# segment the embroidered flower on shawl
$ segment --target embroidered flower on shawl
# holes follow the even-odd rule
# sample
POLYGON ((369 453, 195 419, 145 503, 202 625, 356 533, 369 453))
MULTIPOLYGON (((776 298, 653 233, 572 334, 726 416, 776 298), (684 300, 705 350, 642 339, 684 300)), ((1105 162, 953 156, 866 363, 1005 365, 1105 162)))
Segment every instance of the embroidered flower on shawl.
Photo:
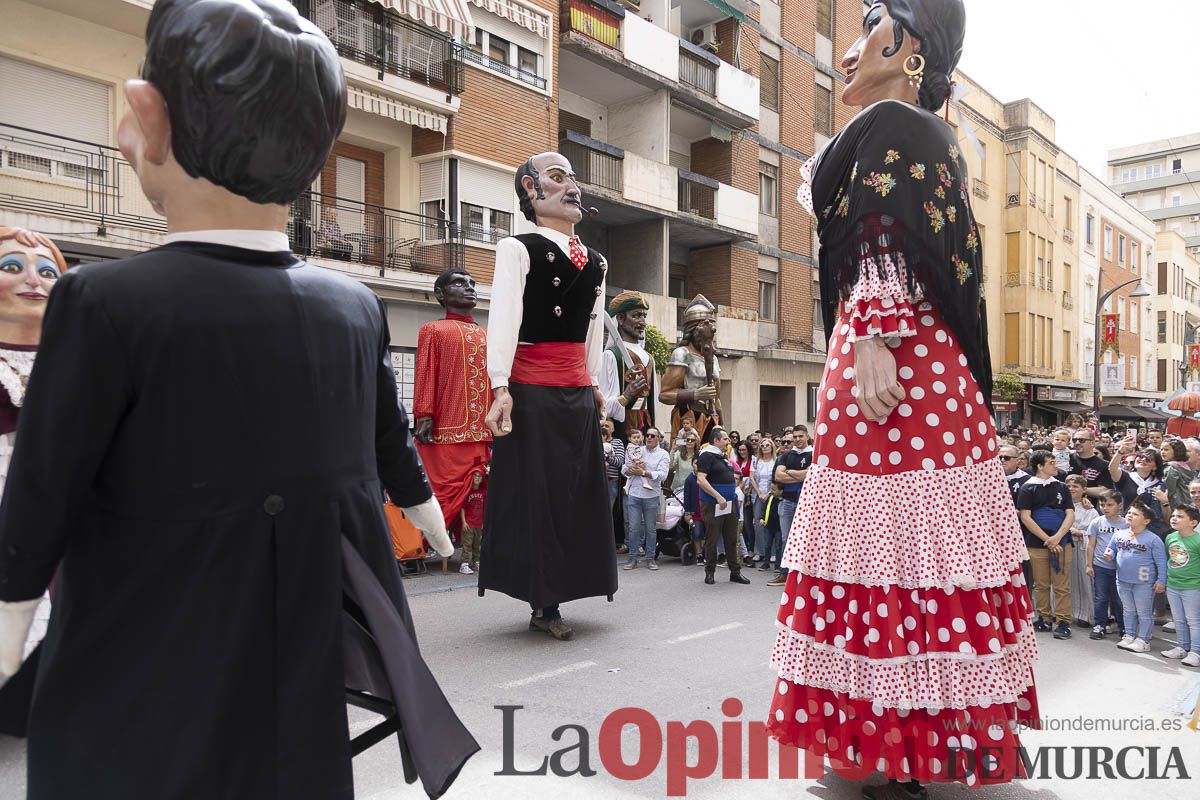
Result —
POLYGON ((833 210, 833 205, 828 205, 823 209, 822 214, 823 219, 828 220, 833 210))
POLYGON ((964 284, 973 272, 968 264, 956 255, 952 255, 951 260, 955 267, 957 275, 960 285, 964 284))
POLYGON ((857 178, 858 170, 858 164, 856 161, 853 166, 850 178, 851 184, 857 178))
POLYGON ((894 162, 899 160, 901 156, 898 151, 894 150, 889 150, 886 155, 884 162, 885 165, 890 164, 894 162))
POLYGON ((979 249, 979 242, 977 230, 973 228, 968 234, 966 240, 966 245, 968 249, 977 252, 979 249))
POLYGON ((929 217, 931 226, 935 233, 940 233, 945 225, 945 219, 942 211, 931 201, 927 201, 924 205, 924 209, 929 217))
POLYGON ((951 223, 955 223, 957 215, 957 210, 955 206, 949 205, 946 209, 945 213, 947 218, 951 223))
POLYGON ((837 206, 836 215, 839 216, 844 217, 848 216, 849 210, 849 195, 843 195, 837 206))
POLYGON ((942 200, 945 200, 946 197, 944 189, 940 184, 935 188, 934 192, 937 197, 942 200))
POLYGON ((891 173, 879 173, 873 172, 864 179, 863 183, 868 186, 872 186, 881 196, 886 197, 897 184, 891 173))
POLYGON ((960 154, 959 148, 954 144, 950 144, 948 150, 949 156, 951 160, 958 161, 960 154))
POLYGON ((936 169, 939 179, 944 186, 948 188, 953 186, 953 180, 950 175, 949 169, 947 165, 943 163, 937 163, 936 169))
POLYGON ((925 165, 921 163, 914 163, 909 167, 910 175, 917 180, 923 180, 925 177, 925 165))

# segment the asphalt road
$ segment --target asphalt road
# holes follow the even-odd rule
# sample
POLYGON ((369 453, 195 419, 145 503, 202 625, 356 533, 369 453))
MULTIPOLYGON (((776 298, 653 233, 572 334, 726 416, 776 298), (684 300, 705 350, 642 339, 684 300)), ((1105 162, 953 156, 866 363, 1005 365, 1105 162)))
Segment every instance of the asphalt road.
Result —
MULTIPOLYGON (((569 603, 564 614, 576 630, 575 641, 561 643, 527 629, 528 613, 518 602, 492 593, 480 600, 468 575, 421 575, 406 581, 423 651, 449 699, 484 749, 468 763, 447 798, 659 798, 667 796, 666 743, 656 768, 645 778, 627 781, 611 775, 599 757, 600 727, 608 715, 623 706, 645 709, 665 732, 668 721, 722 723, 765 719, 774 681, 767 665, 774 637, 774 616, 781 590, 764 586, 768 573, 753 572, 751 586, 731 585, 723 568, 714 587, 701 584, 703 570, 665 558, 659 571, 620 572, 621 588, 612 604, 602 598, 569 603), (579 740, 585 735, 592 777, 504 776, 504 713, 496 706, 522 706, 511 711, 511 766, 507 771, 532 771, 557 749, 574 748, 559 759, 565 772, 579 768, 579 740), (729 718, 720 706, 729 697, 742 701, 742 714, 729 718), (551 734, 564 724, 583 727, 563 731, 559 742, 551 734)), ((1070 642, 1041 637, 1042 659, 1037 669, 1039 701, 1043 715, 1060 729, 1028 732, 1022 737, 1025 747, 1161 747, 1157 770, 1164 769, 1169 748, 1176 748, 1189 777, 1200 778, 1200 732, 1134 730, 1150 721, 1187 722, 1175 711, 1190 693, 1200 691, 1200 673, 1150 654, 1135 655, 1116 649, 1114 639, 1094 643, 1078 628, 1070 642), (1108 729, 1086 731, 1061 729, 1080 723, 1108 729)), ((1101 800, 1135 797, 1169 800, 1200 797, 1200 784, 1194 780, 1069 780, 1053 776, 975 791, 959 784, 933 787, 933 798, 1017 798, 1101 800)), ((858 799, 860 786, 831 774, 816 780, 778 778, 773 749, 769 779, 722 779, 720 765, 713 777, 686 781, 687 797, 794 798, 803 794, 827 800, 858 799)), ((354 762, 357 797, 372 800, 423 797, 420 787, 403 785, 397 751, 390 738, 359 756, 354 762)), ((23 744, 0 737, 0 800, 24 798, 23 744)), ((639 736, 628 726, 621 740, 624 761, 633 764, 639 756, 639 736)), ((1150 769, 1149 754, 1129 751, 1127 774, 1150 769)), ((372 725, 372 715, 350 708, 350 729, 354 734, 372 725)), ((1156 629, 1155 652, 1174 643, 1156 629)), ((698 757, 693 741, 688 758, 694 764, 698 757)))

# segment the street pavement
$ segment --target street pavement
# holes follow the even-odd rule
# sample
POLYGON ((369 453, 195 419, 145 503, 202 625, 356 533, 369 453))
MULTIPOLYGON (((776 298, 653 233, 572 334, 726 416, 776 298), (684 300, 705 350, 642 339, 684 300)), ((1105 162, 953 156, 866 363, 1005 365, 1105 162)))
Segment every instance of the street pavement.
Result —
MULTIPOLYGON (((620 571, 621 588, 612 604, 601 598, 575 602, 563 607, 577 637, 566 643, 528 630, 528 612, 520 603, 493 592, 479 599, 471 575, 433 573, 405 579, 423 653, 451 702, 481 745, 448 794, 448 798, 661 798, 667 796, 666 743, 656 769, 641 780, 622 780, 609 774, 599 756, 600 729, 605 717, 621 707, 638 707, 652 713, 665 737, 667 722, 739 723, 743 767, 747 723, 766 718, 775 681, 768 666, 780 589, 764 586, 770 573, 751 571, 752 586, 731 585, 726 569, 718 570, 716 586, 702 585, 703 569, 663 558, 661 570, 620 571), (577 728, 551 738, 558 726, 577 725, 586 730, 591 777, 496 775, 504 769, 504 715, 496 706, 523 706, 511 713, 512 770, 534 771, 550 753, 579 743, 577 728), (742 714, 727 717, 720 706, 729 697, 742 701, 742 714)), ((1156 656, 1174 642, 1156 629, 1155 654, 1135 655, 1116 649, 1114 639, 1092 642, 1079 628, 1071 641, 1039 636, 1042 658, 1037 670, 1041 714, 1061 728, 1084 719, 1104 731, 1045 730, 1024 733, 1024 747, 1162 747, 1158 770, 1167 762, 1166 748, 1177 747, 1189 777, 1200 777, 1200 733, 1180 728, 1170 732, 1120 729, 1167 721, 1181 727, 1187 718, 1175 712, 1190 694, 1200 691, 1200 673, 1156 656)), ((976 790, 958 784, 934 786, 931 798, 1104 800, 1142 797, 1169 800, 1198 797, 1200 785, 1193 780, 1070 780, 1051 777, 976 790)), ((861 785, 830 774, 818 779, 780 779, 772 744, 769 779, 721 779, 720 758, 715 775, 686 782, 686 797, 790 798, 805 795, 826 800, 856 800, 861 785)), ((358 799, 422 798, 419 785, 404 786, 393 737, 368 750, 353 761, 358 799)), ((23 745, 0 736, 0 800, 24 798, 23 745)), ((625 763, 637 762, 640 736, 628 726, 621 739, 625 763)), ((352 735, 368 728, 378 718, 357 709, 348 710, 352 735)), ((1148 769, 1147 754, 1130 754, 1127 773, 1148 769)), ((567 771, 577 769, 577 748, 560 760, 567 771)), ((688 750, 689 764, 699 759, 694 740, 688 750)))

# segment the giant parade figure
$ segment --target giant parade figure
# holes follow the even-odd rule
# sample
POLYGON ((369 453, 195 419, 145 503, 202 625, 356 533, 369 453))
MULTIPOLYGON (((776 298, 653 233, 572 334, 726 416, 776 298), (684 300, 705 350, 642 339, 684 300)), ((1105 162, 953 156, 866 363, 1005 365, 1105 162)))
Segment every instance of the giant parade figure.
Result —
POLYGON ((407 416, 398 404, 384 305, 360 283, 296 259, 285 232, 289 205, 319 174, 346 119, 347 89, 337 52, 320 30, 279 0, 158 0, 149 14, 141 79, 126 82, 127 110, 117 139, 149 202, 167 217, 165 245, 126 259, 77 267, 60 278, 48 304, 37 365, 29 382, 0 515, 0 667, 9 674, 25 642, 29 604, 54 580, 52 617, 39 650, 28 715, 28 797, 34 800, 145 798, 277 798, 324 800, 354 796, 345 690, 360 690, 395 703, 403 747, 430 797, 444 793, 478 746, 453 712, 420 654, 382 510, 384 489, 442 553, 449 552, 443 520, 411 442, 407 416))
POLYGON ((649 306, 642 294, 628 290, 614 298, 608 305, 608 313, 614 322, 615 332, 610 328, 610 347, 604 351, 600 387, 605 399, 606 416, 615 423, 615 436, 626 441, 630 429, 643 431, 654 424, 654 386, 656 382, 655 361, 644 345, 649 306))
POLYGON ((617 585, 612 520, 599 423, 605 401, 598 387, 603 351, 605 258, 581 243, 573 230, 584 214, 581 194, 568 159, 553 151, 529 158, 516 172, 515 186, 523 215, 537 226, 535 232, 502 239, 498 244, 489 319, 488 368, 494 399, 486 420, 495 437, 478 590, 495 589, 531 605, 530 627, 566 641, 574 632, 561 616, 559 604, 586 597, 614 595, 617 585))
POLYGON ((475 281, 462 267, 452 267, 441 274, 434 282, 434 295, 446 311, 445 319, 423 324, 418 333, 416 383, 414 400, 415 436, 425 469, 441 507, 448 528, 461 511, 472 485, 472 475, 486 471, 492 436, 484 421, 490 401, 490 389, 487 373, 487 333, 470 315, 477 302, 475 281))
POLYGON ((683 322, 684 341, 672 351, 659 396, 660 402, 673 407, 671 441, 675 441, 686 417, 691 418, 702 442, 707 442, 710 428, 721 423, 721 408, 719 398, 720 367, 716 354, 716 307, 701 294, 696 296, 685 310, 683 322))

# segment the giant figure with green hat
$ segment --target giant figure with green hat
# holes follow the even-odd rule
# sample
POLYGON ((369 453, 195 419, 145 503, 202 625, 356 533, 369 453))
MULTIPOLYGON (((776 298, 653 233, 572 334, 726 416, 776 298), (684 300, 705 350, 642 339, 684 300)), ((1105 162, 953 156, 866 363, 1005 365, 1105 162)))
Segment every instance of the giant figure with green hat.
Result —
POLYGON ((624 441, 631 429, 644 430, 654 424, 655 361, 644 345, 649 305, 642 294, 632 291, 625 291, 613 298, 606 309, 615 322, 619 340, 613 339, 604 353, 600 382, 600 388, 605 400, 606 417, 613 421, 616 435, 624 441))

